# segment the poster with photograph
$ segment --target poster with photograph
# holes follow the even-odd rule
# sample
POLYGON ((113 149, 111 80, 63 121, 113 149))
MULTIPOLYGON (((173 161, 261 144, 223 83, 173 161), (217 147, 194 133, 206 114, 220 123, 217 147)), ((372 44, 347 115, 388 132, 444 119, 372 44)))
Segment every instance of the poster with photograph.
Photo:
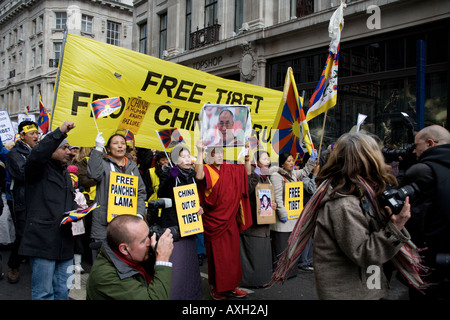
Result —
POLYGON ((276 224, 276 219, 275 212, 272 208, 272 204, 274 195, 274 190, 272 185, 268 184, 258 184, 255 189, 256 197, 257 220, 257 224, 276 224))
POLYGON ((250 110, 249 106, 243 105, 209 104, 204 104, 199 114, 200 132, 200 136, 207 150, 211 150, 215 147, 223 147, 224 160, 236 160, 243 159, 245 155, 245 144, 251 134, 252 128, 250 110))

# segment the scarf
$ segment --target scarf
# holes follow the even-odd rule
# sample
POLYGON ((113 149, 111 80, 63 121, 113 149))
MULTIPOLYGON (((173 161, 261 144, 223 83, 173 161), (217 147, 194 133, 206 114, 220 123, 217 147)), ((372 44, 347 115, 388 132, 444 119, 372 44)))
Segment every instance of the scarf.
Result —
POLYGON ((142 274, 146 281, 147 285, 149 285, 152 280, 152 276, 146 271, 141 262, 137 262, 128 258, 120 252, 116 250, 112 250, 115 255, 122 261, 135 270, 142 274))
MULTIPOLYGON (((271 285, 276 282, 281 283, 285 282, 292 269, 296 267, 298 259, 312 235, 313 234, 318 213, 318 207, 326 192, 330 184, 326 179, 320 185, 310 200, 305 206, 288 240, 287 248, 280 257, 277 267, 272 276, 272 280, 268 283, 271 285)), ((411 286, 420 291, 427 286, 421 278, 428 269, 422 265, 422 261, 417 251, 419 251, 411 240, 407 242, 391 260, 396 268, 401 273, 411 286)), ((361 201, 364 209, 373 219, 376 231, 379 231, 384 225, 385 218, 379 210, 374 191, 363 179, 359 179, 366 192, 364 194, 361 201)))

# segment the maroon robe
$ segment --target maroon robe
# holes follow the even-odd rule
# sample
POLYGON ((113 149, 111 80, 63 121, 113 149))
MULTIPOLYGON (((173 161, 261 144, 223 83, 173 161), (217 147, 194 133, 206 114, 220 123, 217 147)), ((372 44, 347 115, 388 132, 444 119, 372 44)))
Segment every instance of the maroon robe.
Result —
POLYGON ((248 194, 248 177, 244 166, 224 163, 219 170, 212 166, 204 165, 205 180, 198 184, 201 204, 204 209, 203 219, 205 246, 207 251, 208 265, 208 278, 210 285, 214 286, 218 292, 230 291, 236 288, 242 278, 240 255, 240 240, 239 231, 243 231, 252 225, 251 209, 248 194))

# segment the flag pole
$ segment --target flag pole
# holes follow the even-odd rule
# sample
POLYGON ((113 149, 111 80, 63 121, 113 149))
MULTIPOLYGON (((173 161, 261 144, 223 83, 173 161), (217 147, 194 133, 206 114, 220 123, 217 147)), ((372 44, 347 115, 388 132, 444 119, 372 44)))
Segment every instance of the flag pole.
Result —
POLYGON ((96 121, 96 119, 92 106, 92 104, 90 104, 91 111, 94 121, 96 127, 99 135, 100 132, 96 121))
POLYGON ((324 118, 323 123, 321 136, 319 148, 318 154, 318 158, 320 161, 321 150, 323 139, 325 129, 325 125, 327 116, 327 111, 329 110, 326 110, 324 114, 324 118))

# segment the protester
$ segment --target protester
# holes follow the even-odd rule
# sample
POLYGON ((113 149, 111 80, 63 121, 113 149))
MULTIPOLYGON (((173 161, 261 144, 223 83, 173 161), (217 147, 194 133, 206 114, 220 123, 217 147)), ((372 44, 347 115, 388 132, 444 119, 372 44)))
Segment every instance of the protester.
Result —
MULTIPOLYGON (((202 218, 204 227, 204 237, 208 262, 208 282, 212 286, 211 295, 215 300, 224 300, 228 294, 239 298, 247 296, 247 292, 237 287, 242 278, 242 273, 240 257, 240 241, 239 232, 243 231, 252 225, 251 210, 248 195, 248 179, 247 175, 250 169, 241 164, 229 164, 223 161, 223 147, 207 149, 206 165, 203 164, 204 143, 200 140, 197 142, 198 154, 195 165, 196 177, 198 184, 200 201, 204 211, 202 218)), ((250 167, 248 155, 245 159, 246 166, 250 167)))
MULTIPOLYGON (((197 300, 202 298, 202 292, 200 272, 196 248, 195 235, 182 237, 174 243, 174 249, 170 260, 173 264, 171 293, 170 300, 197 300)), ((191 164, 191 157, 190 152, 185 146, 177 146, 171 150, 171 156, 173 167, 163 171, 160 177, 160 183, 158 191, 158 198, 170 198, 172 201, 172 207, 162 209, 160 226, 164 228, 173 227, 179 228, 174 196, 173 187, 195 184, 195 177, 196 173, 191 164)), ((201 208, 199 214, 204 213, 201 208)))
POLYGON ((31 291, 32 300, 68 300, 69 289, 68 280, 72 273, 71 267, 73 263, 73 238, 70 224, 60 225, 64 213, 76 209, 76 204, 74 200, 74 192, 69 174, 65 166, 70 160, 70 154, 69 145, 66 139, 67 133, 75 127, 74 122, 66 121, 58 128, 52 132, 47 134, 41 142, 32 149, 25 164, 26 223, 18 254, 29 257, 32 272, 31 291))
MULTIPOLYGON (((147 193, 148 201, 153 201, 158 199, 158 193, 160 182, 160 176, 162 172, 162 168, 168 164, 169 160, 166 153, 162 151, 156 151, 154 159, 155 159, 155 163, 154 167, 153 167, 148 170, 149 174, 149 178, 150 185, 148 188, 149 192, 147 193)), ((157 214, 155 214, 150 212, 148 213, 152 215, 149 220, 150 220, 151 224, 160 222, 162 210, 160 207, 157 214)))
POLYGON ((361 133, 347 133, 340 137, 328 161, 321 170, 316 180, 319 185, 315 193, 302 212, 301 220, 297 224, 289 241, 287 253, 281 258, 279 266, 274 274, 274 280, 282 279, 295 262, 288 261, 290 257, 299 255, 314 231, 313 256, 316 289, 319 299, 382 299, 388 294, 388 282, 383 271, 383 264, 390 260, 396 265, 399 272, 408 276, 413 281, 418 280, 417 284, 421 287, 420 257, 404 225, 410 216, 410 205, 407 197, 400 213, 394 215, 389 207, 380 207, 377 200, 389 183, 396 183, 395 177, 390 173, 391 169, 384 161, 380 148, 371 136, 361 133))
POLYGON ((5 164, 12 182, 12 191, 13 205, 10 209, 13 222, 15 229, 15 240, 12 245, 10 255, 8 262, 8 269, 7 278, 8 282, 14 284, 18 282, 20 278, 20 264, 23 259, 18 252, 25 227, 26 215, 25 190, 25 163, 32 149, 38 144, 39 138, 37 123, 30 121, 23 121, 19 124, 18 129, 20 138, 16 142, 15 147, 11 149, 7 156, 5 164))
MULTIPOLYGON (((256 166, 252 168, 252 172, 248 179, 250 205, 252 213, 252 219, 253 223, 251 227, 245 230, 240 233, 241 255, 243 278, 240 285, 246 287, 262 287, 270 281, 272 274, 272 252, 270 238, 270 224, 257 224, 257 218, 256 199, 258 196, 256 192, 256 186, 259 184, 270 184, 269 174, 270 158, 268 151, 260 150, 255 153, 256 161, 256 166)), ((270 207, 274 215, 276 208, 276 202, 272 199, 270 207)))
POLYGON ((450 182, 450 134, 448 130, 438 125, 432 125, 420 130, 415 137, 415 152, 418 163, 411 166, 406 172, 400 186, 411 186, 412 183, 416 183, 419 189, 414 192, 414 197, 411 203, 411 218, 406 225, 413 241, 419 248, 427 248, 420 253, 424 256, 425 265, 431 269, 425 280, 431 284, 422 294, 413 288, 410 289, 410 298, 415 299, 450 300, 450 272, 447 266, 438 263, 439 259, 448 260, 450 256, 450 202, 449 198, 450 182))
POLYGON ((172 265, 169 261, 173 248, 173 240, 172 235, 168 229, 161 236, 157 243, 156 234, 149 238, 149 229, 145 221, 133 215, 119 215, 112 220, 108 226, 106 240, 102 245, 100 252, 91 269, 86 285, 86 300, 156 300, 169 299, 171 282, 172 265), (144 264, 152 253, 149 249, 155 250, 156 260, 153 274, 149 273, 144 264))
MULTIPOLYGON (((85 233, 84 219, 81 219, 75 222, 72 222, 72 233, 74 237, 74 264, 75 272, 80 273, 84 273, 84 270, 81 264, 82 258, 83 253, 84 255, 84 249, 82 240, 85 233)), ((78 207, 77 209, 84 209, 88 208, 85 196, 81 193, 78 187, 78 167, 74 165, 70 165, 66 168, 70 174, 72 181, 72 185, 74 189, 74 198, 76 203, 78 207)))
POLYGON ((137 202, 137 209, 136 214, 143 218, 145 215, 145 201, 146 197, 145 185, 140 176, 139 170, 135 162, 131 161, 126 155, 126 140, 124 134, 116 133, 111 136, 106 144, 107 157, 103 158, 103 149, 105 146, 105 140, 100 132, 95 139, 96 148, 92 150, 87 166, 87 177, 97 181, 95 202, 100 206, 92 212, 92 222, 91 237, 94 244, 91 246, 94 260, 98 252, 100 245, 106 238, 109 191, 111 172, 115 172, 132 175, 138 178, 137 202))
MULTIPOLYGON (((288 239, 298 219, 288 219, 288 213, 285 207, 285 184, 287 183, 300 181, 309 175, 313 169, 315 161, 317 158, 317 152, 314 151, 303 169, 297 170, 294 169, 294 157, 288 152, 284 152, 279 155, 279 167, 272 167, 270 171, 271 175, 271 180, 273 184, 275 197, 274 197, 277 204, 277 218, 275 224, 271 225, 272 252, 273 265, 275 269, 279 257, 286 248, 288 239)), ((294 277, 298 270, 294 268, 290 277, 294 277)))

